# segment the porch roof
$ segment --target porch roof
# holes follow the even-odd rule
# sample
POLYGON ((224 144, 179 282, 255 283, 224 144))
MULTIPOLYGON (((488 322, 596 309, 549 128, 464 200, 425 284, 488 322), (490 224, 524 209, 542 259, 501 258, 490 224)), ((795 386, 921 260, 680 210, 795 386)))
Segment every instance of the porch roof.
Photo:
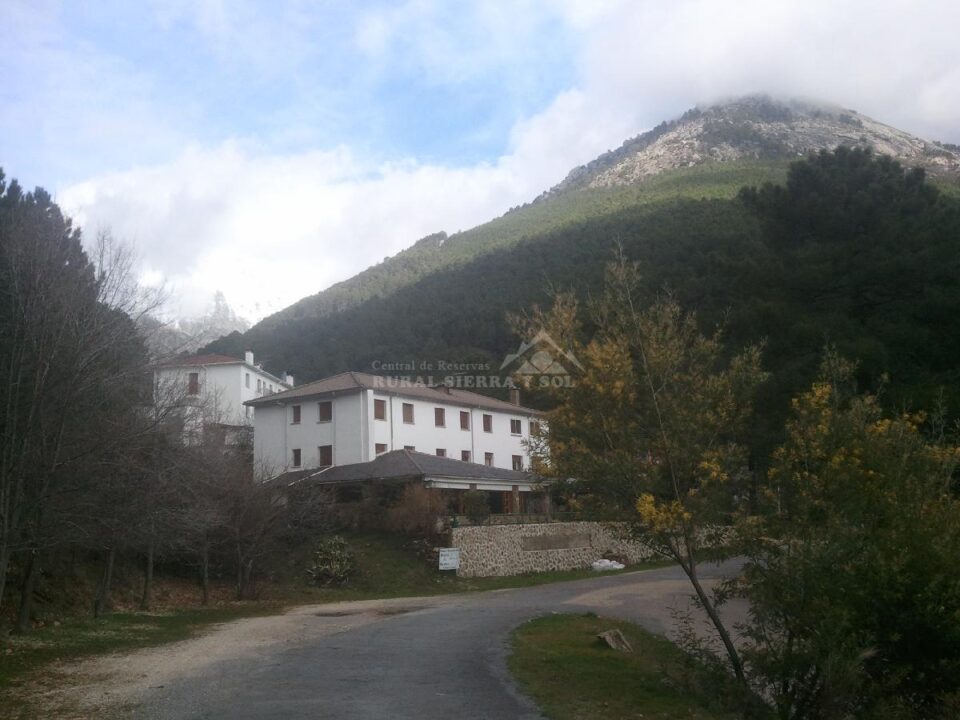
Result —
POLYGON ((521 485, 528 486, 541 483, 542 479, 532 473, 488 466, 409 450, 396 450, 378 455, 374 460, 366 462, 284 472, 272 481, 286 485, 303 482, 314 484, 340 484, 380 480, 403 480, 410 479, 475 481, 479 484, 494 483, 498 485, 521 485))

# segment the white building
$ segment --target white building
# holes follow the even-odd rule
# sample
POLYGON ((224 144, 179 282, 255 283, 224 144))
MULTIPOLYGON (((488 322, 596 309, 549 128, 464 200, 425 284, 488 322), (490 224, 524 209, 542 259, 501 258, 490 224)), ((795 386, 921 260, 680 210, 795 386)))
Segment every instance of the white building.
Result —
POLYGON ((158 366, 154 372, 155 403, 180 407, 186 442, 197 442, 204 428, 213 425, 223 428, 252 427, 254 409, 244 403, 251 400, 290 390, 293 386, 293 376, 287 375, 282 379, 266 371, 254 362, 254 353, 247 350, 243 359, 217 354, 207 354, 181 357, 158 366))
MULTIPOLYGON (((529 470, 529 456, 524 443, 538 428, 540 414, 537 410, 460 389, 399 382, 392 379, 358 372, 346 372, 267 397, 247 401, 246 405, 255 409, 254 458, 263 475, 274 476, 286 472, 370 462, 388 452, 406 450, 499 469, 522 471, 529 470)), ((464 488, 478 484, 475 476, 464 488)))

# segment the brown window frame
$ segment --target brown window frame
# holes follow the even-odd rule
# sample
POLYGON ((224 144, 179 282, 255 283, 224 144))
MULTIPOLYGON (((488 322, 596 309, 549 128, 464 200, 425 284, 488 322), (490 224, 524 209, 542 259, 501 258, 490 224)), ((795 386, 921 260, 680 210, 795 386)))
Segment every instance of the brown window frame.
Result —
POLYGON ((333 465, 333 445, 325 445, 323 446, 318 446, 318 466, 323 467, 328 467, 333 465), (329 455, 328 462, 324 462, 324 456, 325 452, 329 455))
POLYGON ((522 435, 522 421, 519 419, 511 418, 510 423, 510 429, 511 435, 518 436, 522 435))
POLYGON ((385 443, 375 443, 375 454, 378 455, 384 453, 388 451, 388 445, 385 443))
POLYGON ((187 393, 191 396, 195 396, 199 394, 199 372, 192 372, 188 374, 188 384, 187 393))
POLYGON ((302 454, 300 448, 292 448, 292 462, 291 467, 302 467, 302 454))
POLYGON ((411 445, 405 445, 403 450, 408 451, 415 452, 416 450, 415 446, 411 445))
POLYGON ((442 448, 437 448, 436 451, 436 456, 439 457, 447 457, 447 454, 446 449, 442 448))
POLYGON ((318 423, 323 423, 332 422, 333 418, 333 401, 319 401, 317 406, 318 408, 318 423), (323 408, 325 407, 329 408, 329 411, 324 418, 323 408))
POLYGON ((375 420, 386 420, 386 400, 384 399, 374 398, 374 416, 375 420))
POLYGON ((467 450, 461 450, 461 461, 466 462, 471 462, 472 454, 471 456, 471 451, 467 450))
POLYGON ((300 424, 301 420, 301 405, 292 405, 292 417, 291 424, 300 424))
POLYGON ((523 471, 523 455, 512 455, 512 469, 518 471, 523 471))
POLYGON ((490 452, 484 452, 484 465, 488 467, 494 467, 494 453, 490 452))
POLYGON ((434 410, 435 427, 446 428, 445 419, 445 408, 439 407, 435 407, 434 410))
POLYGON ((493 414, 483 414, 482 427, 483 425, 483 431, 487 433, 493 433, 493 414))
POLYGON ((413 403, 402 403, 402 420, 404 424, 415 424, 415 409, 413 403), (408 417, 408 408, 409 410, 409 420, 408 417))
POLYGON ((470 411, 460 411, 460 426, 461 430, 470 431, 470 411))

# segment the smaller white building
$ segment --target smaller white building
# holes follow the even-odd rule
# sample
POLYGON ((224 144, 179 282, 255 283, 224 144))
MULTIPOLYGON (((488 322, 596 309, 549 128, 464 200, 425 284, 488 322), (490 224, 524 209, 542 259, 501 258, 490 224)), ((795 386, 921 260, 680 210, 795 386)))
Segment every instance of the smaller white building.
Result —
POLYGON ((154 399, 159 406, 176 408, 183 425, 184 440, 190 445, 199 442, 205 428, 216 426, 235 436, 235 429, 252 427, 254 411, 246 402, 290 390, 293 386, 293 377, 288 374, 282 379, 268 372, 254 362, 254 353, 248 350, 243 359, 220 354, 204 354, 180 357, 160 365, 154 370, 154 399))

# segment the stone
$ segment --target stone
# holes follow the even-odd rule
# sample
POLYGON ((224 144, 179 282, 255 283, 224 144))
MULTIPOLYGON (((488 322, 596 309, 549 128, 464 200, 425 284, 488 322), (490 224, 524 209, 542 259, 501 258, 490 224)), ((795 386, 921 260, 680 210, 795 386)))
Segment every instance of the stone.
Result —
POLYGON ((597 637, 612 649, 622 652, 633 653, 633 648, 619 629, 613 629, 600 633, 597 637))

